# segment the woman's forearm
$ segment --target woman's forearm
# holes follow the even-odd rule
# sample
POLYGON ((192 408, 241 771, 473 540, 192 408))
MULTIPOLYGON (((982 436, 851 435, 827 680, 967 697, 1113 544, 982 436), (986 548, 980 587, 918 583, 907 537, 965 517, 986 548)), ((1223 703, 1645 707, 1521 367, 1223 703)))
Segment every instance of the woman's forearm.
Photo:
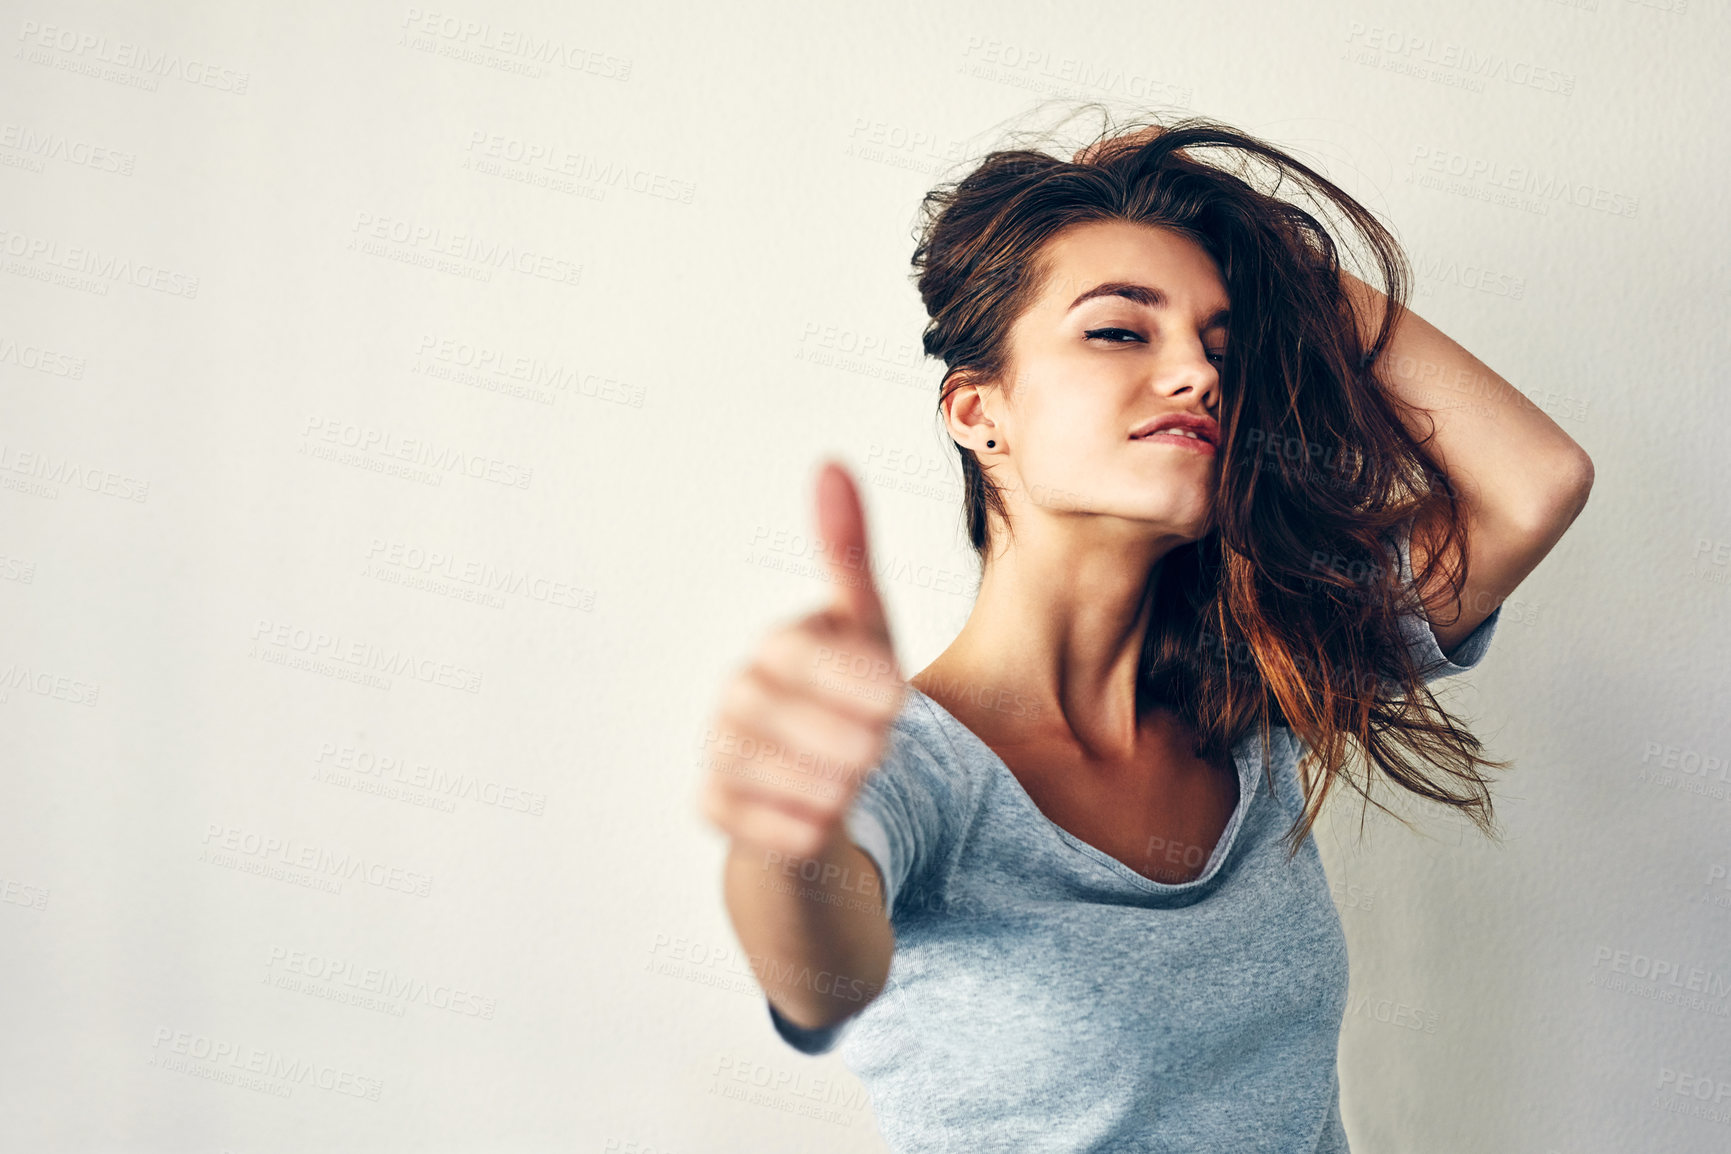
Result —
POLYGON ((832 1025, 864 1008, 885 986, 896 943, 874 863, 840 829, 812 859, 794 860, 735 842, 730 845, 724 869, 724 899, 733 925, 762 989, 784 1018, 808 1029, 832 1025))
MULTIPOLYGON (((1416 439, 1424 440, 1458 493, 1480 515, 1530 527, 1575 517, 1591 484, 1592 466, 1583 449, 1540 408, 1465 349, 1408 308, 1404 311, 1375 365, 1375 375, 1398 401, 1402 420, 1416 439)), ((1343 270, 1341 279, 1359 314, 1363 343, 1368 350, 1382 323, 1387 304, 1386 295, 1343 270)))

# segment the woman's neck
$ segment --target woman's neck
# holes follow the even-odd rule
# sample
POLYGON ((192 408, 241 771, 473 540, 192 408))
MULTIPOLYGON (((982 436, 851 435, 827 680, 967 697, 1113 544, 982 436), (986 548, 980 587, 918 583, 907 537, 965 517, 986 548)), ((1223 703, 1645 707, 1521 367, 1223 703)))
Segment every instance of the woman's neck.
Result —
POLYGON ((1068 739, 1091 756, 1109 760, 1132 757, 1145 733, 1144 718, 1137 717, 1137 680, 1145 632, 1145 580, 1079 581, 1055 586, 1030 583, 1026 571, 1011 575, 1002 569, 988 573, 966 625, 947 649, 909 682, 978 732, 987 731, 1010 743, 1068 739))

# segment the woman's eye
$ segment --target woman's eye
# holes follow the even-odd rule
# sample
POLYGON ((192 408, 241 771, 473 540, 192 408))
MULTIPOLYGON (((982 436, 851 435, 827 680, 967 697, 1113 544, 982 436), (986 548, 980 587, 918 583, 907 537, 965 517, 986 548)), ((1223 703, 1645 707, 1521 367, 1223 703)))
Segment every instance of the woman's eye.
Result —
MULTIPOLYGON (((1120 338, 1129 338, 1134 341, 1141 342, 1145 340, 1140 334, 1123 328, 1110 327, 1085 331, 1085 339, 1102 339, 1112 343, 1130 343, 1120 338)), ((1226 358, 1225 350, 1207 354, 1209 358, 1222 366, 1226 358)))

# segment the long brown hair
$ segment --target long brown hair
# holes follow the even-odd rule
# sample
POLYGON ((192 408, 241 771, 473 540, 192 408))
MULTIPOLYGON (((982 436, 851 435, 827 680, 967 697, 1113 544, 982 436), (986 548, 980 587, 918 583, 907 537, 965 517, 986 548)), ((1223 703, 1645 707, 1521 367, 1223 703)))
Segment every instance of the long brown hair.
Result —
MULTIPOLYGON (((1490 791, 1479 767, 1505 769, 1510 763, 1480 758, 1481 742, 1436 703, 1400 634, 1399 617, 1421 609, 1415 592, 1452 548, 1462 560, 1447 576, 1457 598, 1465 582, 1466 536, 1459 499, 1433 455, 1400 420, 1398 402, 1374 377, 1374 364, 1406 306, 1410 272, 1397 242, 1372 214, 1335 184, 1283 150, 1212 120, 1191 116, 1163 126, 1153 117, 1101 131, 1080 163, 1021 146, 992 151, 964 176, 929 191, 920 206, 913 266, 928 316, 923 351, 947 365, 938 405, 963 384, 996 383, 1009 392, 1011 326, 1041 292, 1051 271, 1047 245, 1062 229, 1086 221, 1119 220, 1174 230, 1201 244, 1221 270, 1231 304, 1227 352, 1221 369, 1220 466, 1213 525, 1204 539, 1170 551, 1153 567, 1144 597, 1149 612, 1137 686, 1138 715, 1158 704, 1174 711, 1195 730, 1198 755, 1218 763, 1253 728, 1267 749, 1272 725, 1285 725, 1310 748, 1300 770, 1307 804, 1287 835, 1295 855, 1339 779, 1374 801, 1348 771, 1348 753, 1356 746, 1381 773, 1414 794, 1464 811, 1487 836, 1495 837, 1490 791), (1253 184, 1258 165, 1339 216, 1368 244, 1390 305, 1368 350, 1353 303, 1342 290, 1338 246, 1318 216, 1253 184), (1410 586, 1400 584, 1395 541, 1417 523, 1434 546, 1410 586), (1200 159, 1203 149, 1228 149, 1233 167, 1200 159)), ((993 515, 1013 531, 1002 495, 970 450, 960 445, 967 532, 983 568, 990 553, 993 515)))

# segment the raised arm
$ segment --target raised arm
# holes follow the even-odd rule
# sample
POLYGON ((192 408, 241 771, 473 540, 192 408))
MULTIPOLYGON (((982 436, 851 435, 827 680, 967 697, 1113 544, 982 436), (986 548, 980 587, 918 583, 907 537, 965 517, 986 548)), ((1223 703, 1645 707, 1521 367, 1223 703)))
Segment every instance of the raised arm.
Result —
MULTIPOLYGON (((1460 345, 1408 308, 1400 317, 1376 365, 1376 376, 1400 403, 1402 419, 1417 440, 1434 434, 1428 445, 1463 504, 1470 564, 1463 594, 1457 601, 1439 573, 1419 590, 1439 645, 1446 656, 1499 606, 1550 551, 1584 507, 1593 481, 1593 466, 1585 451, 1537 406, 1460 345)), ((1383 321, 1388 301, 1383 293, 1344 271, 1342 281, 1359 314, 1364 345, 1370 347, 1383 321)), ((1421 572, 1435 544, 1435 525, 1414 525, 1409 553, 1414 574, 1421 572)), ((1459 558, 1450 556, 1443 568, 1452 568, 1459 558)))
POLYGON ((819 528, 836 594, 833 604, 770 632, 752 662, 728 680, 710 732, 710 769, 700 799, 702 813, 730 838, 723 883, 725 905, 759 982, 775 1011, 796 1027, 813 1031, 836 1024, 860 1010, 883 990, 893 958, 895 939, 876 862, 852 842, 844 822, 865 777, 880 764, 906 691, 872 573, 860 498, 850 475, 832 463, 819 475, 819 528))

